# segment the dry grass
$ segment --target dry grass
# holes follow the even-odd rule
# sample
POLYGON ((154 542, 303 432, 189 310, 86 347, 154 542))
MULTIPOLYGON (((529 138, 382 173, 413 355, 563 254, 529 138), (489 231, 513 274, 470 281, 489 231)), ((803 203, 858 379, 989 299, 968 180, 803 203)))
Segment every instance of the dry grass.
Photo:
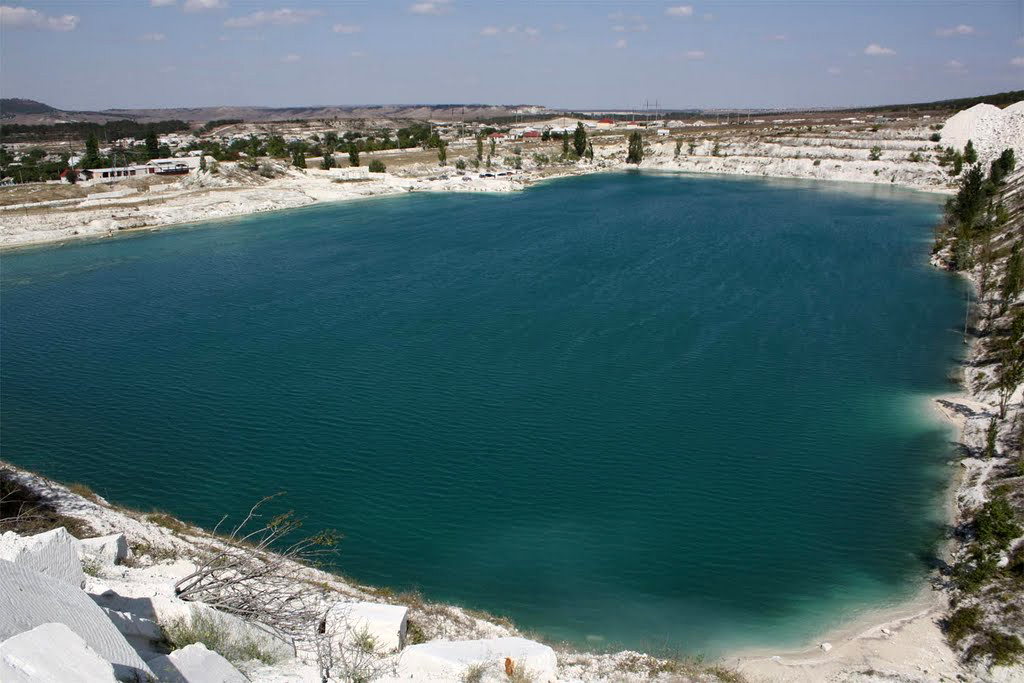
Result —
POLYGON ((86 521, 64 515, 57 511, 52 502, 22 484, 12 469, 0 468, 0 532, 11 531, 24 535, 32 535, 62 527, 78 539, 96 535, 94 530, 86 521))

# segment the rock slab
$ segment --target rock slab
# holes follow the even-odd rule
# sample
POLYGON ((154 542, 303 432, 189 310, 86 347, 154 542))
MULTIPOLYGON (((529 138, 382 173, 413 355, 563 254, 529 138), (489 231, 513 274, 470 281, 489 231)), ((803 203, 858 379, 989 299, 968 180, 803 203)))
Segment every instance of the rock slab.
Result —
POLYGON ((105 536, 81 539, 80 546, 83 558, 90 558, 104 565, 116 565, 127 559, 129 552, 128 544, 124 534, 112 534, 105 536))
POLYGON ((0 644, 0 681, 7 683, 112 683, 116 681, 112 665, 101 657, 77 634, 62 623, 47 623, 7 639, 0 644))
POLYGON ((120 680, 145 680, 151 673, 147 666, 98 605, 93 602, 85 592, 65 582, 5 560, 0 560, 0 639, 6 639, 49 623, 61 623, 80 636, 91 649, 113 665, 115 676, 120 680))
POLYGON ((342 646, 353 635, 365 633, 373 637, 378 652, 394 652, 405 647, 408 619, 408 608, 404 606, 364 602, 351 603, 339 603, 333 606, 327 617, 327 625, 335 634, 335 642, 342 646))
POLYGON ((80 589, 85 585, 85 578, 80 559, 81 553, 80 542, 62 527, 32 536, 21 536, 14 532, 7 532, 0 536, 0 560, 6 560, 28 569, 36 571, 80 589))
POLYGON ((196 643, 175 651, 168 655, 163 655, 150 659, 148 663, 155 674, 162 683, 248 683, 248 679, 239 672, 229 661, 219 654, 208 649, 201 643, 196 643))
POLYGON ((398 678, 422 681, 461 681, 471 666, 482 665, 494 670, 505 672, 506 659, 511 660, 515 670, 524 670, 535 683, 553 683, 557 676, 557 658, 551 647, 519 637, 506 637, 489 639, 465 641, 435 641, 409 646, 402 653, 398 667, 398 678))

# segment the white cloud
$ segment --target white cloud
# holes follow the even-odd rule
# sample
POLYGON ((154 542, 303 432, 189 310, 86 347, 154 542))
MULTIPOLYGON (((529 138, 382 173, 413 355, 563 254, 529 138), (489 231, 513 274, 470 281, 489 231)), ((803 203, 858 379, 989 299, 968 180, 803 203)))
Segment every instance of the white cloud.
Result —
POLYGON ((280 60, 284 63, 295 63, 301 61, 301 57, 296 54, 287 54, 280 60))
POLYGON ((705 58, 706 54, 703 50, 690 50, 685 53, 685 57, 690 60, 701 60, 705 58))
POLYGON ((964 64, 958 60, 952 59, 947 62, 945 66, 946 70, 954 73, 963 74, 968 72, 964 64))
POLYGON ((706 21, 714 21, 716 17, 716 15, 712 13, 708 12, 708 13, 703 14, 703 19, 706 21))
POLYGON ((562 32, 566 30, 566 29, 565 25, 558 23, 552 25, 552 30, 555 32, 562 32))
POLYGON ((622 11, 615 11, 617 12, 609 13, 607 16, 608 19, 614 21, 618 21, 626 17, 622 11))
POLYGON ((160 42, 166 40, 166 35, 162 33, 144 33, 139 36, 137 40, 144 42, 160 42))
POLYGON ((350 35, 362 32, 363 28, 359 25, 338 23, 332 26, 332 30, 334 33, 350 35))
POLYGON ((353 58, 363 58, 367 56, 368 55, 364 52, 360 51, 352 51, 349 55, 353 58))
POLYGON ((949 37, 959 35, 973 35, 977 33, 973 26, 962 24, 956 26, 947 28, 941 28, 936 30, 936 35, 940 37, 949 37))
POLYGON ((837 75, 841 74, 841 70, 837 67, 828 67, 827 72, 831 75, 837 75))
POLYGON ((766 37, 767 40, 775 42, 783 42, 788 40, 788 36, 785 34, 774 34, 766 37))
POLYGON ((196 12, 208 10, 221 9, 227 8, 228 4, 226 0, 186 0, 184 6, 184 10, 188 12, 196 12))
POLYGON ((308 22, 312 18, 322 13, 318 10, 307 10, 283 8, 271 11, 257 11, 245 16, 231 18, 224 21, 224 26, 230 28, 253 28, 265 25, 291 25, 308 22))
POLYGON ((451 11, 453 4, 453 0, 426 0, 414 3, 408 8, 411 13, 423 15, 438 15, 445 14, 451 11))
POLYGON ((150 0, 150 5, 154 7, 159 7, 172 6, 176 4, 176 0, 150 0))
POLYGON ((612 26, 612 31, 617 32, 624 32, 626 29, 626 27, 622 25, 616 25, 612 26))
POLYGON ((524 33, 529 36, 534 37, 540 34, 540 29, 533 27, 528 27, 524 28, 524 33))
POLYGON ((76 30, 80 18, 76 15, 50 16, 36 10, 23 7, 0 5, 0 25, 5 27, 64 32, 76 30))
POLYGON ((480 30, 480 35, 487 36, 492 36, 497 35, 501 32, 500 28, 493 26, 487 26, 480 30))
POLYGON ((628 45, 627 40, 623 39, 618 39, 614 44, 614 48, 619 49, 625 49, 628 45))
POLYGON ((1010 60, 1010 65, 1024 67, 1024 57, 1016 57, 1010 60))
POLYGON ((865 55, 872 56, 891 56, 896 54, 895 50, 880 45, 876 43, 871 43, 863 51, 865 55))
POLYGON ((665 15, 673 17, 688 17, 693 15, 694 11, 692 5, 679 5, 677 6, 671 6, 665 9, 665 15))

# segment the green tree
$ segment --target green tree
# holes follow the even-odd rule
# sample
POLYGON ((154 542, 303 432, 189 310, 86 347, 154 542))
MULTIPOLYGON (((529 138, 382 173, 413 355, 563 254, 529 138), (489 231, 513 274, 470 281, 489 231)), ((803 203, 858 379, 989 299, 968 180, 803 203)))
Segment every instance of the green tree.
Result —
POLYGON ((563 159, 568 157, 569 151, 569 138, 567 134, 562 134, 562 155, 563 159))
POLYGON ((205 156, 201 154, 200 157, 199 167, 200 171, 206 171, 207 169, 207 164, 205 156))
POLYGON ((957 150, 952 157, 952 168, 950 172, 951 176, 955 177, 960 175, 963 169, 963 161, 964 163, 963 155, 957 150))
POLYGON ((594 153, 593 146, 592 142, 588 142, 586 153, 586 157, 588 161, 592 162, 594 157, 594 153))
POLYGON ((493 157, 495 153, 496 141, 494 138, 490 138, 489 143, 489 156, 493 157))
POLYGON ((354 167, 358 167, 360 165, 359 158, 359 151, 355 144, 350 144, 348 154, 349 158, 350 166, 354 167))
POLYGON ((437 148, 438 150, 438 160, 441 167, 445 166, 447 161, 447 143, 442 140, 439 143, 437 148))
POLYGON ((99 167, 100 163, 98 138, 92 132, 87 139, 84 156, 81 163, 82 168, 94 168, 99 167))
POLYGON ((881 147, 876 145, 871 148, 868 156, 869 160, 875 161, 880 160, 882 151, 881 147))
POLYGON ((268 140, 266 147, 267 155, 276 158, 283 158, 287 156, 287 147, 283 137, 276 135, 272 135, 268 140))
POLYGON ((1024 380, 1024 309, 1018 309, 1013 318, 1009 329, 1006 334, 997 340, 996 345, 999 363, 996 373, 996 382, 999 400, 1000 419, 1005 419, 1011 398, 1018 387, 1024 380))
POLYGON ((578 122, 573 137, 573 146, 577 156, 581 157, 585 154, 587 146, 587 136, 583 122, 578 122))
POLYGON ((1011 253, 1006 263, 1006 267, 1000 287, 1001 305, 1001 311, 1005 312, 1009 306, 1024 289, 1024 250, 1022 246, 1024 239, 1018 238, 1011 248, 1011 253))
POLYGON ((307 167, 305 155, 304 151, 300 149, 296 149, 293 153, 292 160, 292 165, 298 168, 303 168, 303 169, 307 167))
POLYGON ((478 162, 483 160, 483 140, 482 136, 478 134, 476 137, 476 158, 478 162))
POLYGON ((965 146, 963 155, 964 161, 968 164, 973 164, 977 162, 977 153, 974 147, 972 140, 968 140, 965 146))
POLYGON ((640 131, 634 131, 630 136, 628 142, 628 151, 626 161, 627 163, 640 164, 643 158, 643 140, 640 131))
POLYGON ((994 416, 990 421, 986 430, 986 444, 984 453, 986 458, 992 458, 996 457, 997 453, 998 421, 994 416))
POLYGON ((160 153, 158 138, 156 132, 153 128, 149 128, 145 137, 145 143, 147 160, 151 159, 158 158, 160 153))
POLYGON ((384 173, 386 170, 386 166, 382 160, 376 159, 371 159, 368 168, 371 173, 384 173))
POLYGON ((324 151, 323 158, 321 164, 321 170, 330 170, 333 166, 333 154, 329 151, 324 151))
POLYGON ((682 139, 676 139, 675 144, 674 157, 677 158, 680 156, 682 145, 682 139))

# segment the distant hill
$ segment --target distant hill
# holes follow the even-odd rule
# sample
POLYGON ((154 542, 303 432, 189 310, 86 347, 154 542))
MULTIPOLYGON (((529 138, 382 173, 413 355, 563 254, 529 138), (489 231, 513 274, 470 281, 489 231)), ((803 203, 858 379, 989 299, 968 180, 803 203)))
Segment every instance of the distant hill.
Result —
POLYGON ((53 107, 34 100, 17 98, 0 98, 0 118, 12 118, 19 115, 55 113, 59 111, 53 107))

